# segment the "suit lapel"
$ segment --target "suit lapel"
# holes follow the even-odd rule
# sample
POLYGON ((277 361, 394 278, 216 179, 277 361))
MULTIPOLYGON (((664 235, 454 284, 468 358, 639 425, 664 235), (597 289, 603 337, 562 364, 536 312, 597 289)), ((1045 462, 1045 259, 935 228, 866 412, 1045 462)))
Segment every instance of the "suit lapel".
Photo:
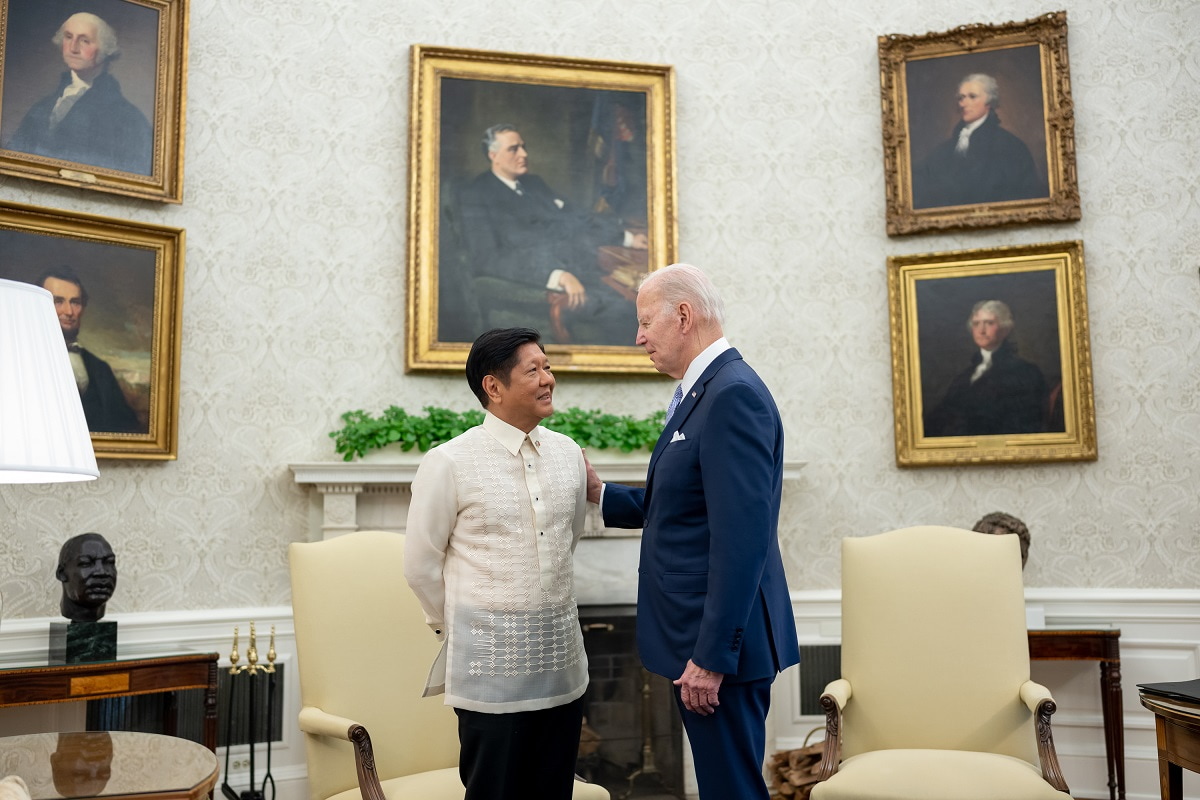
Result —
POLYGON ((726 363, 742 358, 735 348, 730 348, 720 354, 704 371, 693 386, 684 396, 672 417, 671 421, 666 425, 653 450, 647 472, 647 489, 649 487, 657 461, 670 442, 675 432, 681 429, 692 412, 697 406, 705 391, 707 384, 726 363))

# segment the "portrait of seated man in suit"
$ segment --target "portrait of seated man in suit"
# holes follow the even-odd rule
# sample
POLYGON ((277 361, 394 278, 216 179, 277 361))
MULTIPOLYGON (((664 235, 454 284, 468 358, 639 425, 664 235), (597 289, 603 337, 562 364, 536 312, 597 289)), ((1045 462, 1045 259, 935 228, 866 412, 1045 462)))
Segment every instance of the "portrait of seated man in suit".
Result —
POLYGON ((959 119, 949 137, 938 145, 912 170, 913 209, 1012 201, 1048 196, 1048 183, 1037 171, 1029 147, 1017 136, 1003 127, 997 110, 1000 106, 1000 90, 997 81, 988 74, 975 73, 964 76, 959 84, 956 97, 959 119))
POLYGON ((10 150, 80 163, 85 165, 147 175, 151 173, 153 151, 152 128, 145 115, 125 97, 118 81, 110 72, 110 67, 121 53, 116 32, 104 19, 92 13, 78 12, 64 20, 50 42, 60 50, 65 68, 54 88, 26 112, 17 130, 3 146, 10 150))
POLYGON ((1040 368, 1018 356, 1016 343, 1009 339, 1015 323, 1009 306, 1000 300, 986 300, 975 303, 968 321, 968 329, 977 348, 969 365, 953 379, 938 404, 924 416, 924 434, 929 437, 1039 433, 1045 430, 1048 399, 1047 384, 1040 368))
POLYGON ((114 433, 145 433, 148 425, 140 420, 125 394, 121 384, 109 363, 80 344, 78 338, 89 300, 89 296, 78 274, 71 267, 63 266, 51 269, 42 274, 37 283, 51 293, 60 325, 70 357, 89 430, 93 432, 114 433))
MULTIPOLYGON (((551 317, 548 339, 562 343, 625 345, 632 344, 636 278, 644 271, 648 240, 646 232, 612 214, 574 208, 567 199, 530 170, 530 152, 522 134, 513 124, 501 123, 487 128, 480 145, 490 167, 457 189, 457 225, 467 267, 477 286, 489 288, 476 293, 485 324, 516 323, 520 320, 489 315, 516 311, 510 301, 518 287, 525 295, 545 303, 551 317)), ((534 324, 538 320, 526 319, 523 324, 534 324)))

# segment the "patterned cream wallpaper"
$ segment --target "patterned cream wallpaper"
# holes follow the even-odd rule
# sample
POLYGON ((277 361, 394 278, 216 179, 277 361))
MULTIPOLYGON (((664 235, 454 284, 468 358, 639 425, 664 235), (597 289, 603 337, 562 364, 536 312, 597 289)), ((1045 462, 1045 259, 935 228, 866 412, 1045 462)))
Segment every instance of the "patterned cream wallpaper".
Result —
MULTIPOLYGON (((182 227, 187 229, 179 461, 163 463, 103 461, 101 479, 89 485, 0 488, 0 587, 7 617, 57 615, 58 588, 52 577, 58 545, 72 534, 95 529, 110 538, 121 561, 113 612, 286 604, 286 543, 305 537, 309 504, 286 464, 334 458, 327 434, 347 408, 472 404, 463 379, 403 374, 404 284, 409 44, 414 43, 673 64, 677 71, 680 254, 711 272, 729 301, 728 335, 775 390, 794 457, 809 462, 785 502, 784 543, 790 579, 796 588, 837 587, 840 538, 921 522, 969 526, 984 513, 1001 509, 1025 519, 1034 534, 1026 584, 1039 587, 1190 588, 1200 585, 1200 158, 1200 6, 1189 0, 1089 0, 1046 6, 1029 0, 829 3, 806 0, 435 2, 428 0, 192 0, 188 79, 185 197, 181 207, 132 201, 14 179, 0 179, 0 199, 182 227), (1096 463, 903 471, 894 466, 886 265, 887 255, 1068 239, 1085 241, 1100 458, 1096 463), (884 227, 876 36, 1027 18, 1067 7, 1083 218, 1079 223, 888 239, 884 227)), ((558 403, 642 414, 666 403, 665 382, 560 376, 558 403)))

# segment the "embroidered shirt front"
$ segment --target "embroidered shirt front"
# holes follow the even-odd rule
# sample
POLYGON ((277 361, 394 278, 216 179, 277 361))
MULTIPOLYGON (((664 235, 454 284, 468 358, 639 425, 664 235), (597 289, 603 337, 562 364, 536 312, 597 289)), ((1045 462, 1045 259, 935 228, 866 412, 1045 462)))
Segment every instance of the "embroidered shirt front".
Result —
MULTIPOLYGON (((413 482, 405 545, 405 576, 424 608, 428 624, 445 635, 445 692, 447 705, 478 711, 498 713, 543 709, 563 704, 581 696, 587 687, 587 667, 573 586, 573 551, 585 524, 586 476, 581 450, 570 438, 536 426, 528 435, 488 413, 483 424, 433 449, 423 458, 413 482)), ((440 682, 431 674, 431 686, 440 682)))

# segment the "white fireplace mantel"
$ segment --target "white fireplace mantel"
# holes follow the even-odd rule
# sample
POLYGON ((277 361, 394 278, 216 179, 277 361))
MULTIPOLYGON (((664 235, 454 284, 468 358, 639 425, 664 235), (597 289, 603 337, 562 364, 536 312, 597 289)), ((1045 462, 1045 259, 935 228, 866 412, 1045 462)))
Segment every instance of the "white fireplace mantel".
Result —
MULTIPOLYGON (((363 460, 349 461, 296 463, 289 465, 297 484, 312 487, 312 522, 309 533, 309 540, 326 539, 359 529, 378 528, 403 531, 410 497, 410 487, 422 453, 410 452, 395 454, 371 454, 363 460)), ((628 483, 644 481, 649 455, 643 451, 631 453, 591 451, 588 458, 603 479, 628 483)), ((585 537, 602 537, 606 535, 593 507, 585 537)), ((786 460, 784 466, 784 481, 798 478, 805 462, 786 460)))

